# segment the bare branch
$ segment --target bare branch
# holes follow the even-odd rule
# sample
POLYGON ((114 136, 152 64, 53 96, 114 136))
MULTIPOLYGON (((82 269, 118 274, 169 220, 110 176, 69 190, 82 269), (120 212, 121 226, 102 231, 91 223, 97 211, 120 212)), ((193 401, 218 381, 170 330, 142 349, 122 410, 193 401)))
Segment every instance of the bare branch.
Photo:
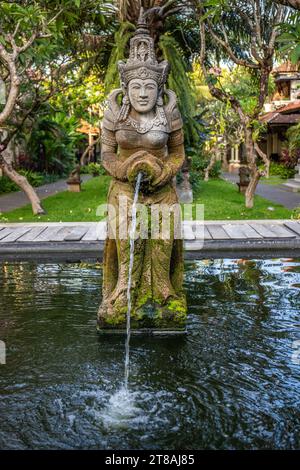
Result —
POLYGON ((221 39, 213 30, 211 23, 208 21, 207 23, 209 31, 214 40, 220 45, 222 46, 229 56, 232 61, 238 65, 255 69, 259 69, 259 65, 249 61, 243 59, 239 59, 234 53, 231 48, 228 42, 221 39))
POLYGON ((15 38, 18 32, 20 25, 21 21, 20 23, 20 19, 17 23, 16 27, 13 34, 13 38, 15 38))

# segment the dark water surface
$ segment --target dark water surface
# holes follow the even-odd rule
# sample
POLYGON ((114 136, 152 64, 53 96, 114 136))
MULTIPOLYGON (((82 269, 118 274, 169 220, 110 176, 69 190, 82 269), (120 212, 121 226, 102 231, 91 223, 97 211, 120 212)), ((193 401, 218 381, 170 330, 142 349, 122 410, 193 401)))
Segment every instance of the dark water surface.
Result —
POLYGON ((122 389, 124 370, 124 337, 98 337, 95 328, 96 311, 101 299, 100 289, 102 274, 100 266, 92 264, 52 264, 0 263, 0 340, 5 341, 7 350, 6 365, 0 365, 0 449, 230 449, 300 449, 300 364, 295 347, 300 343, 300 260, 285 259, 261 261, 199 261, 186 263, 185 283, 189 303, 188 334, 185 338, 131 338, 131 354, 130 397, 122 389))

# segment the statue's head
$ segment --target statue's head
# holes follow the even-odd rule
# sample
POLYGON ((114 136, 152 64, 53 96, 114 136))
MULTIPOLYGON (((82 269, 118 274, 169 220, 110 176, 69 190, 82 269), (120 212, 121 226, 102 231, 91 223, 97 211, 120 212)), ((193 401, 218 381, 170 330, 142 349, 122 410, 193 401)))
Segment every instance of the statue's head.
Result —
POLYGON ((155 108, 158 98, 158 85, 156 81, 150 78, 146 79, 135 78, 130 81, 128 85, 128 95, 131 106, 139 113, 146 113, 150 111, 155 108))
POLYGON ((150 111, 158 104, 162 106, 162 98, 164 86, 166 82, 169 69, 169 63, 165 61, 158 63, 155 55, 154 42, 150 35, 145 21, 143 15, 142 9, 135 36, 130 40, 130 54, 127 62, 120 61, 118 65, 124 97, 123 100, 123 112, 121 109, 121 121, 128 113, 128 107, 131 105, 138 113, 145 113, 150 111))

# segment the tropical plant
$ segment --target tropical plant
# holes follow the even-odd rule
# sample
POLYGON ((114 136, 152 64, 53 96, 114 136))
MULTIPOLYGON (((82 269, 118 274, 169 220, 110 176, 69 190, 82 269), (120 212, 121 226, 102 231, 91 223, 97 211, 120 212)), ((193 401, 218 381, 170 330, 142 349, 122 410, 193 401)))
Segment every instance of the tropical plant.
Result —
POLYGON ((35 121, 30 133, 27 137, 26 142, 26 150, 30 157, 32 167, 38 171, 50 173, 58 173, 65 175, 73 168, 75 161, 75 150, 82 136, 75 131, 78 126, 78 121, 73 117, 68 117, 63 113, 56 113, 53 115, 39 116, 35 121))
POLYGON ((291 154, 300 149, 300 123, 290 127, 287 131, 286 135, 288 139, 288 150, 289 150, 291 154))
POLYGON ((191 80, 188 74, 187 66, 182 52, 175 39, 168 33, 166 33, 160 37, 159 46, 161 48, 164 59, 168 61, 171 67, 170 73, 168 79, 168 87, 176 93, 178 101, 178 106, 183 119, 186 144, 191 145, 196 144, 199 140, 199 133, 202 131, 195 117, 197 113, 196 104, 196 93, 191 80))
MULTIPOLYGON (((11 163, 5 157, 9 144, 19 132, 33 123, 39 111, 40 106, 49 101, 54 95, 70 86, 70 81, 65 79, 67 73, 81 64, 84 75, 95 62, 99 52, 91 54, 89 50, 89 42, 83 35, 92 32, 99 32, 99 28, 105 29, 106 16, 111 14, 112 6, 104 8, 103 1, 63 0, 59 2, 52 0, 47 0, 40 2, 33 0, 20 0, 0 3, 0 77, 4 83, 7 92, 4 105, 0 105, 0 128, 5 127, 6 132, 1 131, 0 166, 4 174, 10 178, 24 191, 31 202, 34 214, 43 213, 43 209, 37 195, 25 177, 19 174, 11 163)), ((103 46, 101 50, 106 51, 103 46)), ((108 20, 108 30, 110 25, 108 20)))
POLYGON ((278 38, 279 47, 279 51, 284 57, 288 57, 293 64, 297 64, 300 59, 300 11, 290 13, 288 21, 284 22, 279 25, 280 34, 278 38))

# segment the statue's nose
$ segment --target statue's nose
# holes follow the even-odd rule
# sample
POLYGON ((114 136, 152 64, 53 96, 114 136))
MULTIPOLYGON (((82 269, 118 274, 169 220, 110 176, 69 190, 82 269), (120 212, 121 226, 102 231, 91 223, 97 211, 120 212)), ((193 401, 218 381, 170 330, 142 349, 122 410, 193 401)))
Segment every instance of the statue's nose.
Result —
POLYGON ((147 93, 146 89, 143 87, 141 87, 140 92, 140 97, 142 98, 146 98, 148 96, 147 93))

